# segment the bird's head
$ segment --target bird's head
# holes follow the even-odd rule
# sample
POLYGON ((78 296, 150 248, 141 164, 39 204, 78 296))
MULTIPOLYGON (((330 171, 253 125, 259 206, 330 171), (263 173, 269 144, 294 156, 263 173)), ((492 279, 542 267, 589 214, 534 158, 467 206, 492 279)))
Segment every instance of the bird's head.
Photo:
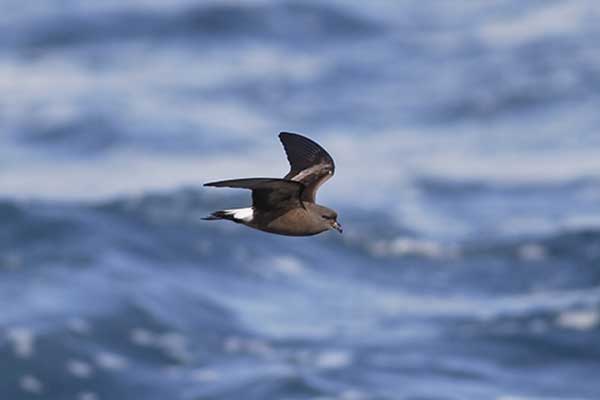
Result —
POLYGON ((323 207, 322 206, 321 213, 321 218, 327 222, 330 226, 330 229, 334 229, 340 233, 344 232, 343 231, 342 226, 338 223, 337 218, 338 217, 336 212, 330 209, 323 207))

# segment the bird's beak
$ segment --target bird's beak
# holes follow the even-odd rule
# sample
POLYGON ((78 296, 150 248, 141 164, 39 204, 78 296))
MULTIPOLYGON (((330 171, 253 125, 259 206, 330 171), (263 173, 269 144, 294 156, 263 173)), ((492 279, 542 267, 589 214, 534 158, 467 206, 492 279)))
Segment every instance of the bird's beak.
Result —
POLYGON ((343 233, 343 230, 341 225, 336 221, 335 220, 332 224, 332 229, 333 229, 337 230, 340 234, 343 233))

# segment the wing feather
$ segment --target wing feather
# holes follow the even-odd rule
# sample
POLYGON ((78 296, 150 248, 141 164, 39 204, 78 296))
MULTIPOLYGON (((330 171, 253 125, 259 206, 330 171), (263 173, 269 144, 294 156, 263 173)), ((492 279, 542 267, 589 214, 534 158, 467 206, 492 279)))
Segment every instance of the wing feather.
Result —
POLYGON ((279 136, 282 143, 291 167, 290 172, 283 178, 286 179, 303 183, 306 187, 302 194, 302 200, 315 203, 316 198, 316 193, 319 187, 335 173, 335 165, 331 156, 318 144, 310 139, 298 134, 286 132, 281 132, 279 136))
POLYGON ((206 183, 204 186, 220 187, 239 188, 248 189, 252 190, 253 208, 261 210, 270 211, 300 207, 304 207, 301 200, 301 196, 306 187, 300 182, 283 179, 265 178, 244 178, 206 183))

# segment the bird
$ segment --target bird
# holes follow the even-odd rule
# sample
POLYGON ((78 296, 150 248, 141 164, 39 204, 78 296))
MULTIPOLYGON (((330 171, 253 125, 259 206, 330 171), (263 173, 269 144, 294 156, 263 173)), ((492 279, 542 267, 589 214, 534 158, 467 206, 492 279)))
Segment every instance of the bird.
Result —
POLYGON ((333 176, 335 169, 334 161, 327 151, 314 141, 298 133, 280 132, 279 137, 290 165, 290 171, 282 178, 245 178, 210 182, 203 185, 209 187, 220 187, 250 189, 252 193, 252 206, 245 208, 227 209, 214 212, 203 220, 227 220, 269 233, 290 236, 312 236, 332 229, 343 233, 342 225, 337 221, 338 215, 334 210, 316 203, 316 194, 320 186, 333 176))

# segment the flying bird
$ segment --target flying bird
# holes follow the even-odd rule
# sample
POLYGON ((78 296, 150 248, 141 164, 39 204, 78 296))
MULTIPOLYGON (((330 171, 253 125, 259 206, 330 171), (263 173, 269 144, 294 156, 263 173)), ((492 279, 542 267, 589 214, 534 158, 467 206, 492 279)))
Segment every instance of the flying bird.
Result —
POLYGON ((316 193, 319 187, 334 174, 335 168, 333 159, 320 145, 308 138, 295 133, 281 132, 279 136, 287 156, 291 169, 282 179, 274 178, 244 178, 207 183, 203 186, 251 189, 252 193, 252 207, 215 211, 204 220, 229 220, 252 228, 271 233, 290 236, 311 236, 332 229, 342 233, 342 227, 337 221, 337 213, 332 209, 316 204, 316 193))

